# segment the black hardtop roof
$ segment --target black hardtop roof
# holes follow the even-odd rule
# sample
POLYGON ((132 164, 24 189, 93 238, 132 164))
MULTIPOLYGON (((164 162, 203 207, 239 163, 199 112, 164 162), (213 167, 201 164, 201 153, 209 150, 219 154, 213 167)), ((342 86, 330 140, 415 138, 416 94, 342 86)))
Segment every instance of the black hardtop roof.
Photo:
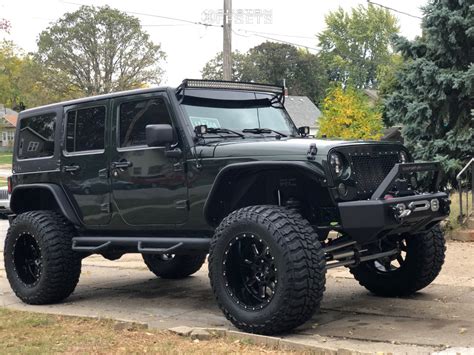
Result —
POLYGON ((86 97, 64 101, 36 107, 25 110, 19 113, 20 115, 27 114, 37 111, 44 111, 50 108, 56 108, 60 106, 67 106, 97 101, 135 94, 143 94, 155 92, 159 91, 174 90, 176 89, 166 86, 156 87, 140 89, 136 89, 116 92, 98 95, 86 97))

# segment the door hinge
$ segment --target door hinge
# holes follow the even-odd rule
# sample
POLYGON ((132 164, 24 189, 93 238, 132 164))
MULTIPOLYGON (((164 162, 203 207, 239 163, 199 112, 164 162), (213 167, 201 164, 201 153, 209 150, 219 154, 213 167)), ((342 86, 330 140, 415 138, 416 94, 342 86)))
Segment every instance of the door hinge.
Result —
POLYGON ((188 205, 188 200, 180 200, 175 202, 176 209, 188 209, 189 203, 188 205))
POLYGON ((105 203, 100 205, 100 210, 103 212, 110 213, 111 211, 111 207, 110 203, 105 203))

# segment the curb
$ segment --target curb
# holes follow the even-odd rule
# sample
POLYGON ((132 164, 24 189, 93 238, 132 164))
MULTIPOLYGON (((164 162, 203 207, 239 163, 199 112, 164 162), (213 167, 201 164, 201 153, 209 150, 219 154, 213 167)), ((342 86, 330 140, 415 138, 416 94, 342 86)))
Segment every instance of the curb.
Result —
POLYGON ((239 340, 248 343, 265 346, 278 351, 292 351, 303 352, 332 355, 363 355, 374 354, 370 352, 363 352, 353 349, 332 347, 319 340, 313 339, 314 344, 303 344, 297 341, 289 340, 278 337, 268 336, 218 328, 199 328, 193 327, 181 326, 179 327, 169 328, 168 331, 181 336, 193 339, 208 340, 211 338, 229 338, 235 340, 239 340), (201 339, 199 334, 205 335, 201 339))

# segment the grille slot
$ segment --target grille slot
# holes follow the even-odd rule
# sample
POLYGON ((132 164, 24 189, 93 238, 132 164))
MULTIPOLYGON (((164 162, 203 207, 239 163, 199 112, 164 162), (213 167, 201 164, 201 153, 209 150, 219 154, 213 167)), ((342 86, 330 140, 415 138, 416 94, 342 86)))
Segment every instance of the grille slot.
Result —
POLYGON ((367 195, 367 198, 377 188, 391 170, 395 164, 399 162, 398 154, 385 154, 377 156, 352 156, 351 158, 353 171, 355 172, 354 178, 357 188, 358 195, 367 195))

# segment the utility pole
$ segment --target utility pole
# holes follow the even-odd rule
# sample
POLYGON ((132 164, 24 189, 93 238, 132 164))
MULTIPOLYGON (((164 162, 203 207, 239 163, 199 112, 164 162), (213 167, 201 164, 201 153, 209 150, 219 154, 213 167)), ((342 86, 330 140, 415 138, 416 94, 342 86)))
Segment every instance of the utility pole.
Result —
POLYGON ((232 80, 232 60, 231 55, 232 49, 231 45, 232 33, 232 0, 224 0, 223 23, 223 80, 232 80))

